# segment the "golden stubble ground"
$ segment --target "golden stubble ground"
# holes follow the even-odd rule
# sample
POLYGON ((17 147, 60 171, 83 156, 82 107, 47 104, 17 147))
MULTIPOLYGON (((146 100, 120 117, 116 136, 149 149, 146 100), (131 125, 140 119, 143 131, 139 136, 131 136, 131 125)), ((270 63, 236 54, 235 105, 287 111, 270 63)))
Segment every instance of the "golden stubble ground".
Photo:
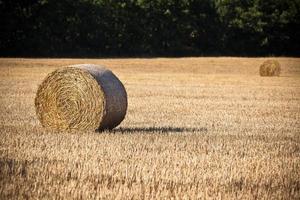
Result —
POLYGON ((242 199, 300 199, 300 58, 275 58, 281 63, 282 72, 280 77, 259 77, 259 65, 268 58, 219 58, 137 59, 0 59, 0 199, 101 199, 242 199), (82 63, 93 63, 107 66, 119 77, 127 89, 129 105, 127 115, 121 125, 111 132, 63 132, 46 130, 42 128, 35 115, 34 98, 38 85, 48 73, 61 66, 82 63))

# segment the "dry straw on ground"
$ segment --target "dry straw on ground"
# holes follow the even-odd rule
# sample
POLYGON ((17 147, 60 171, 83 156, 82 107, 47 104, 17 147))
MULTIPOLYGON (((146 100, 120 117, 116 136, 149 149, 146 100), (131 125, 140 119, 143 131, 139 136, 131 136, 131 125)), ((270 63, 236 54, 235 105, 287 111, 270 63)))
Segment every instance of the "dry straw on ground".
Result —
POLYGON ((281 70, 280 63, 278 61, 274 60, 268 60, 264 62, 260 67, 260 75, 263 76, 279 76, 281 70))
POLYGON ((264 58, 200 57, 202 58, 112 59, 34 59, 0 58, 0 199, 185 199, 300 199, 300 94, 299 90, 300 80, 300 58, 276 58, 284 68, 284 76, 277 78, 258 78, 259 67, 264 58), (40 128, 37 124, 36 115, 32 100, 36 94, 36 87, 42 75, 57 68, 76 63, 90 63, 106 65, 126 83, 126 89, 132 100, 128 102, 129 109, 121 128, 116 128, 113 133, 92 134, 88 131, 82 131, 77 135, 63 131, 59 135, 50 130, 40 128))
POLYGON ((97 65, 86 64, 82 65, 72 65, 68 67, 61 68, 49 74, 44 80, 38 89, 35 100, 36 113, 42 125, 47 128, 62 130, 74 129, 85 130, 97 130, 112 129, 121 123, 125 116, 127 108, 127 96, 125 88, 118 78, 109 70, 97 65))

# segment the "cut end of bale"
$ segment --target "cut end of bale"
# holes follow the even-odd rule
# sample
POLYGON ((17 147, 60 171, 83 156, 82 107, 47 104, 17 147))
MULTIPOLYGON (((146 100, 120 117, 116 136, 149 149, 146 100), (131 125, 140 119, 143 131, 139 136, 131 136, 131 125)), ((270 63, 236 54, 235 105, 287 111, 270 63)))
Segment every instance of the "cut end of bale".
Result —
POLYGON ((279 62, 275 60, 268 60, 264 62, 260 67, 260 76, 278 76, 280 75, 281 67, 279 62))
POLYGON ((47 128, 62 130, 76 129, 79 130, 97 130, 111 129, 119 125, 126 115, 127 105, 127 96, 125 88, 118 78, 109 70, 103 67, 95 65, 85 64, 83 65, 74 65, 56 70, 48 75, 39 87, 35 99, 36 114, 42 125, 47 128))

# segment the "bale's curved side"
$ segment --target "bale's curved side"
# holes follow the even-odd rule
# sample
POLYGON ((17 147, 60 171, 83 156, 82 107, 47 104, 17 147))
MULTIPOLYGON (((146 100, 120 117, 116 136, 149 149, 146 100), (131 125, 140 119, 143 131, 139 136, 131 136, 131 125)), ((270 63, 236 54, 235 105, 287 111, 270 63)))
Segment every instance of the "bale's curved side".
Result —
POLYGON ((87 64, 81 65, 73 65, 73 66, 87 71, 93 76, 100 86, 105 98, 105 104, 104 109, 103 118, 100 124, 99 129, 111 129, 115 127, 120 124, 125 117, 127 109, 128 102, 127 101, 127 94, 125 88, 119 79, 109 70, 103 67, 97 65, 87 64))
POLYGON ((119 125, 126 115, 127 105, 127 96, 125 88, 117 77, 109 70, 101 66, 85 64, 83 65, 74 65, 59 69, 51 73, 47 76, 39 87, 37 93, 35 100, 36 113, 41 123, 44 127, 59 129, 59 130, 74 129, 86 130, 91 129, 96 130, 111 129, 119 125))
POLYGON ((264 62, 263 63, 260 67, 260 75, 263 76, 278 76, 280 75, 281 67, 279 62, 275 60, 268 60, 264 62))

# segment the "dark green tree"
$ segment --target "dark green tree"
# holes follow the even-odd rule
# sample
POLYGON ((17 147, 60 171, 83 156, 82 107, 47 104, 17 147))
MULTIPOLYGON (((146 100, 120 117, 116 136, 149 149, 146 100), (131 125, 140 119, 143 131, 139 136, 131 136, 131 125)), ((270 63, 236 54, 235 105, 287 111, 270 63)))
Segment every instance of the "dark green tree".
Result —
POLYGON ((242 1, 234 0, 76 0, 0 0, 0 56, 33 56, 74 57, 129 56, 173 56, 196 55, 234 55, 238 56, 277 55, 291 55, 298 56, 300 51, 299 36, 300 15, 299 17, 300 0, 246 0, 242 1))

